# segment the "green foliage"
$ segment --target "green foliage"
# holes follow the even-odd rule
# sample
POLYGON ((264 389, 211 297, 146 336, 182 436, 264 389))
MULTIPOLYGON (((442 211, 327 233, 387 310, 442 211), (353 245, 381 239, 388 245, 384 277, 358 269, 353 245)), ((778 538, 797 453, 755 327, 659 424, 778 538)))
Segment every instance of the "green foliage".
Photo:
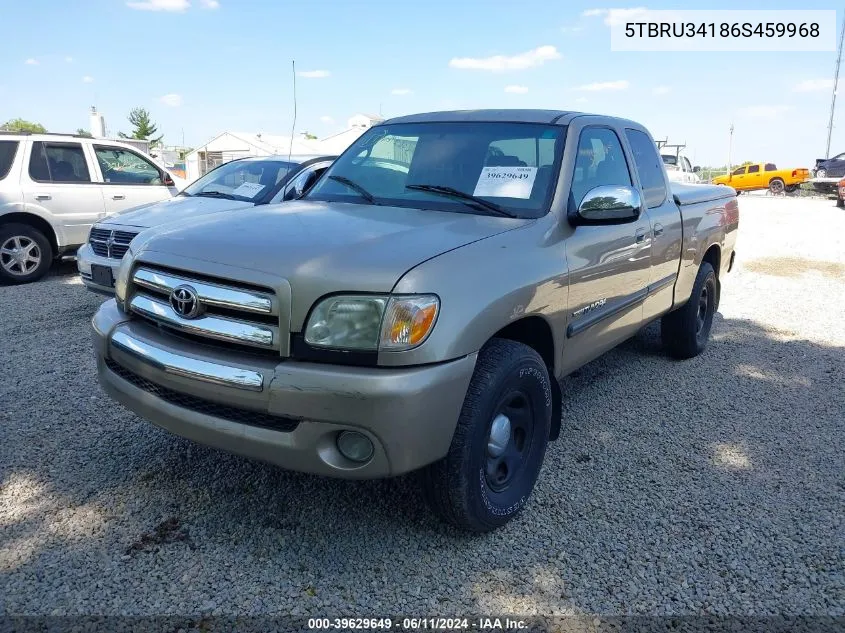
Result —
POLYGON ((130 135, 119 132, 120 138, 128 138, 140 140, 148 140, 153 145, 157 144, 161 141, 162 137, 153 138, 157 131, 157 127, 151 120, 149 112, 145 108, 137 107, 131 110, 128 117, 129 122, 135 128, 130 135))
POLYGON ((20 118, 16 118, 8 121, 0 127, 0 130, 14 132, 46 133, 47 131, 45 127, 38 123, 28 121, 20 118))
POLYGON ((304 134, 305 139, 310 140, 316 140, 318 137, 316 135, 312 134, 309 132, 305 131, 304 134))
POLYGON ((93 138, 92 134, 88 131, 82 128, 78 128, 75 133, 79 136, 90 138, 93 138))

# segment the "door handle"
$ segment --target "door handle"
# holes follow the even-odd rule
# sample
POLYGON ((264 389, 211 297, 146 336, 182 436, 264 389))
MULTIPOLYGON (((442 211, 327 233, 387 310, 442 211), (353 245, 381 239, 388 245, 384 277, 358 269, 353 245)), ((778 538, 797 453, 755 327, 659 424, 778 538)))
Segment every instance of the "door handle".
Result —
POLYGON ((123 200, 125 199, 125 195, 120 194, 116 194, 112 196, 113 201, 114 200, 123 200))
POLYGON ((654 235, 657 236, 662 235, 664 231, 664 229, 663 225, 659 223, 655 223, 653 230, 654 235))
POLYGON ((636 242, 639 243, 643 242, 645 238, 646 232, 645 228, 641 228, 637 230, 635 234, 636 242))
POLYGON ((51 200, 51 195, 47 194, 35 194, 35 199, 41 201, 47 200, 51 200))

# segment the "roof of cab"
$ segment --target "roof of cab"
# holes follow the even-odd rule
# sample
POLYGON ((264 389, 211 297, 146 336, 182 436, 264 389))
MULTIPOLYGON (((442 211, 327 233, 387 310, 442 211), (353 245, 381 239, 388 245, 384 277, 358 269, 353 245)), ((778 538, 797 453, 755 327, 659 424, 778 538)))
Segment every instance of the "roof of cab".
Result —
POLYGON ((565 125, 573 118, 584 114, 579 112, 555 110, 529 109, 483 109, 475 110, 442 111, 402 116, 387 120, 382 124, 409 123, 447 122, 463 122, 467 121, 537 123, 565 125))

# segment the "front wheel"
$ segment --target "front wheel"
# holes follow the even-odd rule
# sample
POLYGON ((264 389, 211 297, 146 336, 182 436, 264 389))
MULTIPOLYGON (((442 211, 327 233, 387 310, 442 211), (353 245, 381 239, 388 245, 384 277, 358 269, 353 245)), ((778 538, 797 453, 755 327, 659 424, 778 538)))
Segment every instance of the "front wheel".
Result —
POLYGON ((704 350, 708 341, 718 300, 718 285, 714 269, 709 262, 703 262, 698 272, 690 298, 684 306, 663 316, 661 320, 661 337, 664 346, 671 355, 677 358, 686 359, 696 356, 704 350))
POLYGON ((827 174, 826 169, 820 169, 816 171, 816 177, 819 178, 826 178, 827 174))
POLYGON ((469 531, 488 532, 507 523, 524 507, 532 491, 542 465, 551 426, 552 394, 549 373, 540 355, 525 344, 503 339, 493 339, 480 351, 449 451, 444 458, 421 471, 422 490, 429 505, 441 519, 469 531))

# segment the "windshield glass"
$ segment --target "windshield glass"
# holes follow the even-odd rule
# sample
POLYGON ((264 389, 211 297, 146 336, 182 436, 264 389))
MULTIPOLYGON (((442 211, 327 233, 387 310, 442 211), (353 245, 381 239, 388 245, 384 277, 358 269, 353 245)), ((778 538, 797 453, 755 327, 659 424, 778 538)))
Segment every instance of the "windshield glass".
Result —
POLYGON ((665 165, 670 166, 677 166, 678 160, 676 156, 670 155, 662 155, 662 159, 665 165))
POLYGON ((553 193, 566 131, 566 127, 538 124, 483 122, 449 122, 382 125, 371 129, 359 138, 332 166, 304 198, 314 200, 337 201, 361 204, 377 204, 468 213, 495 214, 497 206, 500 214, 521 217, 540 217, 546 213, 553 193))
POLYGON ((288 175, 289 170, 297 168, 295 164, 276 160, 237 160, 225 164, 209 172, 184 189, 184 193, 193 196, 224 197, 236 200, 254 202, 263 197, 288 175))

